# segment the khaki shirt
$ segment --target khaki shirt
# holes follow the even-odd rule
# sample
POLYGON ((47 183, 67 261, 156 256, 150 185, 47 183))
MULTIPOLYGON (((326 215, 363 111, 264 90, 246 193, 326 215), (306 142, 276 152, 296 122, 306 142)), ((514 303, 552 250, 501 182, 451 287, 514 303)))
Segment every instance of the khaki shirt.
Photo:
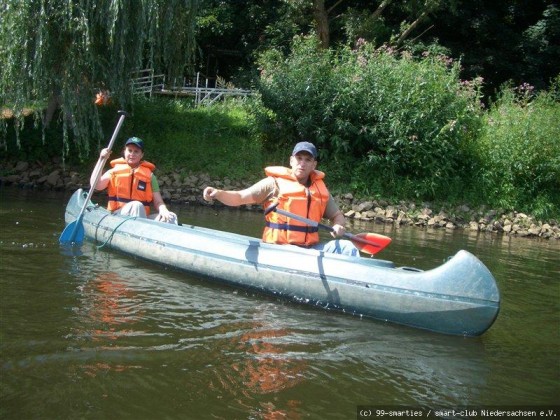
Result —
MULTIPOLYGON (((279 196, 279 191, 276 183, 274 177, 268 177, 261 180, 248 188, 248 190, 256 203, 261 204, 267 200, 279 196)), ((334 200, 331 194, 329 194, 329 200, 323 216, 328 219, 332 219, 339 210, 338 206, 334 200)))

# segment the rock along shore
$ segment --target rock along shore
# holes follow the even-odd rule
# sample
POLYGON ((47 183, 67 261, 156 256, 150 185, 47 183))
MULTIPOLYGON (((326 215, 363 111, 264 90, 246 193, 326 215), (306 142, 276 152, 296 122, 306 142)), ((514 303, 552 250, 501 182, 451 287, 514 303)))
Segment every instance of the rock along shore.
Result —
MULTIPOLYGON (((423 228, 459 229, 496 233, 519 237, 536 237, 560 240, 560 227, 557 220, 540 221, 529 215, 518 212, 488 209, 484 207, 472 209, 465 204, 454 208, 436 209, 429 203, 418 204, 405 202, 393 203, 382 200, 357 200, 352 194, 348 193, 335 197, 347 218, 361 221, 399 226, 413 226, 423 228)), ((0 162, 0 182, 0 186, 13 186, 26 189, 68 191, 73 191, 79 188, 89 188, 89 174, 85 175, 80 170, 65 168, 57 161, 47 163, 11 162, 0 162)), ((158 170, 157 174, 163 198, 171 207, 173 203, 182 204, 188 203, 209 206, 202 198, 202 190, 209 185, 224 189, 243 189, 249 185, 237 181, 212 179, 208 174, 193 174, 185 175, 178 171, 167 173, 158 170)), ((261 206, 242 206, 247 209, 262 211, 261 206)), ((222 204, 215 201, 214 206, 222 204)))

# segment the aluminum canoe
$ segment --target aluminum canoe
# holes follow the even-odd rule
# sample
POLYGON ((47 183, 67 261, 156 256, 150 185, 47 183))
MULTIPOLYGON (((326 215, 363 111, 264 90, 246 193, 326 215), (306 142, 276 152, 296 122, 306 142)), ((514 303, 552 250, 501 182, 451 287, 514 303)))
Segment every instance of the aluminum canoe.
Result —
MULTIPOLYGON (((426 271, 404 267, 397 267, 391 262, 378 259, 336 255, 289 245, 266 244, 257 238, 190 225, 175 225, 111 214, 101 206, 91 203, 87 207, 82 220, 86 239, 131 256, 222 282, 303 303, 355 315, 451 335, 479 336, 492 326, 500 310, 500 294, 494 277, 482 262, 469 252, 462 249, 440 266, 426 271)), ((82 190, 77 190, 66 205, 65 220, 67 224, 76 220, 88 195, 82 190)))

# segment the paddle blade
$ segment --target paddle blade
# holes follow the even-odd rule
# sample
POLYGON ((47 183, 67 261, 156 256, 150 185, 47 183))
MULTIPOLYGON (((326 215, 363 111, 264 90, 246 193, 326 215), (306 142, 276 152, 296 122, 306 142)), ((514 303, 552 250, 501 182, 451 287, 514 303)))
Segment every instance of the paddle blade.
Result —
POLYGON ((79 221, 74 221, 66 226, 59 238, 59 243, 66 245, 74 243, 79 244, 83 241, 84 235, 84 231, 83 224, 79 221))
POLYGON ((372 233, 360 233, 352 236, 351 240, 358 249, 363 252, 369 254, 374 255, 382 250, 390 244, 392 240, 390 237, 383 235, 372 233))

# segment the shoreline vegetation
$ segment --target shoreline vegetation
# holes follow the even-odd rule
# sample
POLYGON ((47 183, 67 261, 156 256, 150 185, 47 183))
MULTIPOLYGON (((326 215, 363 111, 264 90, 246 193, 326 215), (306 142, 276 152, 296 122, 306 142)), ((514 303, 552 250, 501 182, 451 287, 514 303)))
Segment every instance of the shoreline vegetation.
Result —
MULTIPOLYGON (((313 142, 319 149, 318 169, 326 173, 328 187, 349 219, 395 226, 411 226, 501 233, 518 237, 559 238, 560 202, 560 115, 560 75, 548 91, 535 92, 531 86, 505 86, 492 103, 483 104, 480 97, 481 80, 466 83, 458 78, 458 67, 429 56, 419 62, 390 52, 367 49, 348 50, 337 60, 303 40, 286 61, 273 54, 262 59, 264 72, 254 95, 244 100, 229 99, 199 107, 192 99, 135 96, 116 144, 121 146, 127 137, 140 136, 146 145, 145 159, 156 164, 164 199, 170 203, 202 203, 201 191, 209 184, 222 189, 244 189, 264 176, 265 166, 286 165, 295 142, 305 140, 313 142), (346 75, 357 75, 360 83, 346 75), (421 74, 426 83, 417 83, 421 74), (308 84, 311 72, 314 84, 308 84)), ((4 137, 0 173, 0 184, 32 189, 74 190, 80 187, 87 189, 92 168, 114 127, 119 104, 115 102, 94 108, 99 120, 98 135, 81 144, 68 129, 76 120, 57 109, 44 125, 46 111, 41 108, 32 116, 0 120, 4 137)), ((112 158, 119 156, 119 146, 114 146, 112 158)))
MULTIPOLYGON (((419 203, 402 200, 394 202, 388 200, 369 198, 359 199, 349 192, 333 195, 349 220, 375 224, 451 230, 462 229, 467 231, 482 232, 513 237, 538 238, 560 240, 560 226, 557 219, 545 220, 538 220, 534 216, 520 212, 492 209, 483 205, 473 209, 465 204, 457 206, 423 202, 419 203)), ((83 168, 72 168, 62 165, 59 158, 55 158, 47 163, 20 161, 16 162, 2 161, 0 165, 0 188, 15 188, 46 191, 65 191, 72 192, 79 188, 89 189, 89 173, 84 173, 83 168)), ((225 206, 217 201, 210 205, 202 199, 202 192, 205 186, 212 185, 224 189, 241 189, 249 186, 251 182, 233 181, 228 178, 217 179, 205 173, 187 173, 177 169, 172 171, 156 170, 164 200, 170 204, 194 204, 204 206, 225 206)), ((262 211, 262 207, 255 205, 246 205, 239 208, 251 211, 262 211)), ((96 193, 99 201, 104 205, 104 193, 96 193)))

